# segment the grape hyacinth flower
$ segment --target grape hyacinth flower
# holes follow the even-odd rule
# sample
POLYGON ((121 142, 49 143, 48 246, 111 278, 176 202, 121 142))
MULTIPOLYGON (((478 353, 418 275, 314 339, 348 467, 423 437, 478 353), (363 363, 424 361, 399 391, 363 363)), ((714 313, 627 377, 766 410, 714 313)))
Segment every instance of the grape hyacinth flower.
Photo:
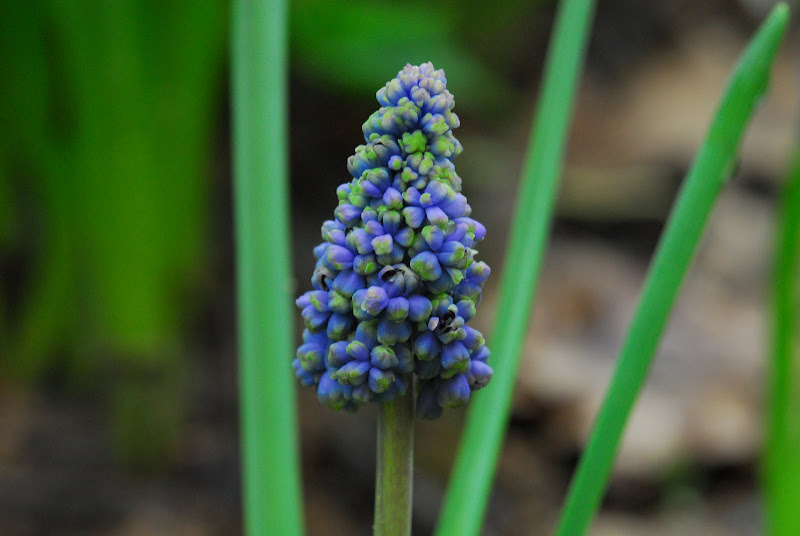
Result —
POLYGON ((467 325, 481 300, 482 287, 491 270, 484 262, 474 261, 476 244, 485 237, 485 227, 470 217, 471 208, 461 190, 461 181, 451 161, 463 151, 452 131, 459 126, 453 95, 447 90, 444 72, 427 63, 417 66, 408 65, 376 93, 380 107, 362 126, 366 144, 358 146, 346 165, 353 179, 339 186, 334 218, 323 223, 321 231, 323 242, 314 249, 316 264, 309 291, 296 300, 306 327, 293 366, 302 384, 315 387, 320 401, 333 408, 353 410, 370 401, 389 401, 417 385, 417 414, 424 418, 438 418, 444 409, 462 406, 469 400, 471 392, 487 385, 493 373, 487 362, 490 353, 480 332, 467 325))

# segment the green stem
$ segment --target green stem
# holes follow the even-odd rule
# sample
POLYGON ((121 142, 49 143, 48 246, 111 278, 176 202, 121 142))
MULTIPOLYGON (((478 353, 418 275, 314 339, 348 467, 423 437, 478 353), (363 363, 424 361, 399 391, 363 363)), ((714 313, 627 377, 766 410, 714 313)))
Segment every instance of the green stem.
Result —
POLYGON ((296 536, 303 532, 296 432, 295 381, 289 358, 293 353, 292 302, 289 264, 286 117, 287 31, 287 6, 284 0, 254 1, 236 0, 233 5, 232 79, 234 152, 234 188, 240 355, 240 382, 244 525, 246 535, 254 536, 273 534, 296 536))
POLYGON ((512 395, 538 277, 548 236, 562 164, 568 129, 594 8, 593 0, 563 0, 560 4, 549 46, 542 91, 539 100, 505 259, 498 309, 491 339, 493 377, 491 385, 476 396, 471 406, 437 529, 437 535, 466 536, 479 534, 509 416, 512 395))
POLYGON ((787 536, 800 534, 800 512, 797 508, 797 499, 800 495, 800 461, 796 455, 800 450, 800 374, 800 364, 797 360, 796 350, 799 315, 798 306, 798 279, 800 272, 800 150, 795 155, 787 182, 782 193, 777 236, 777 249, 772 291, 772 357, 769 369, 769 379, 766 447, 764 457, 764 478, 766 501, 766 533, 772 536, 787 536))
POLYGON ((374 536, 410 536, 411 530, 413 472, 414 424, 414 404, 413 389, 411 386, 405 395, 389 402, 379 403, 378 411, 374 536))
POLYGON ((766 91, 770 68, 788 23, 788 7, 779 3, 764 23, 744 53, 730 81, 707 137, 687 177, 661 239, 613 377, 590 438, 571 485, 558 529, 558 536, 579 536, 585 533, 602 497, 626 422, 643 384, 678 290, 691 260, 714 202, 724 183, 734 169, 736 153, 745 127, 756 105, 766 91))

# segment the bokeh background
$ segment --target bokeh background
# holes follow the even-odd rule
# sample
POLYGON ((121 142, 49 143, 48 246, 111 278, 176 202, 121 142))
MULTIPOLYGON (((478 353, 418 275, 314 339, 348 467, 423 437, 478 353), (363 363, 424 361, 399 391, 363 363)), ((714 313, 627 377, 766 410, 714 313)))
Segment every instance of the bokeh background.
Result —
MULTIPOLYGON (((142 0, 31 1, 0 1, 0 510, 0 535, 228 535, 241 533, 230 154, 228 3, 142 0)), ((760 0, 676 1, 603 0, 599 3, 574 119, 557 212, 514 401, 514 409, 484 531, 486 535, 549 534, 572 471, 612 368, 662 225, 738 53, 773 2, 760 0)), ((625 439, 613 481, 592 535, 759 535, 762 506, 757 488, 767 322, 765 308, 776 194, 794 143, 798 112, 798 32, 793 28, 775 67, 771 92, 746 135, 739 168, 719 201, 625 439)), ((290 111, 293 271, 298 290, 310 276, 320 224, 335 208, 335 187, 347 178, 345 160, 362 140, 360 125, 377 106, 373 94, 406 63, 429 61, 446 70, 463 127, 456 133, 466 149, 456 164, 475 215, 489 230, 479 256, 494 267, 476 323, 484 333, 491 327, 506 238, 555 5, 553 1, 466 2, 296 0, 290 4, 290 111)), ((313 392, 298 392, 306 520, 309 535, 370 534, 372 511, 375 411, 340 415, 317 404, 313 392)), ((464 415, 450 410, 441 421, 417 425, 414 534, 432 532, 464 415)))

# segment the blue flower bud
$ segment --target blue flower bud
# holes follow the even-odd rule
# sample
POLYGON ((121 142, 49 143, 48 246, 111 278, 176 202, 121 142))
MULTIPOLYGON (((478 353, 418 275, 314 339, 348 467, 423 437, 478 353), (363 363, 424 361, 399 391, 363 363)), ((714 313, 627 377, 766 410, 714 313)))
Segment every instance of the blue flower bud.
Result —
POLYGON ((395 352, 391 347, 382 345, 380 345, 373 348, 370 354, 372 367, 373 366, 384 370, 392 368, 399 364, 399 361, 395 352))
POLYGON ((464 299, 456 302, 457 312, 457 316, 462 317, 466 323, 473 318, 476 312, 476 308, 474 302, 468 299, 464 299))
POLYGON ((390 254, 392 250, 394 244, 392 236, 389 234, 385 234, 374 238, 371 242, 372 247, 377 255, 381 255, 390 254))
POLYGON ((353 294, 364 286, 364 281, 363 277, 351 270, 345 270, 337 275, 331 284, 331 288, 346 297, 352 298, 353 294))
POLYGON ((316 374, 312 372, 307 371, 303 368, 299 359, 293 359, 292 365, 295 371, 296 376, 304 386, 311 386, 315 385, 318 381, 318 376, 321 374, 316 374))
POLYGON ((379 266, 375 255, 370 254, 368 255, 359 255, 354 258, 353 267, 354 272, 360 275, 369 275, 378 271, 379 266))
POLYGON ((441 344, 435 334, 430 331, 428 331, 416 337, 413 345, 414 353, 419 360, 431 360, 440 355, 441 349, 441 344))
POLYGON ((455 341, 445 345, 442 349, 442 355, 441 359, 443 368, 450 370, 463 370, 469 363, 470 358, 468 349, 460 342, 455 341))
POLYGON ((433 207, 426 208, 425 211, 426 218, 433 224, 438 226, 444 228, 449 221, 447 216, 442 209, 437 206, 431 206, 433 207))
POLYGON ((414 206, 407 206, 401 211, 404 217, 407 225, 414 229, 419 228, 422 224, 426 216, 425 210, 420 207, 414 206))
POLYGON ((386 309, 386 317, 393 322, 399 322, 406 319, 408 317, 409 309, 409 301, 403 297, 400 296, 390 299, 386 309))
POLYGON ((493 376, 493 371, 491 367, 483 361, 476 360, 472 360, 470 369, 466 376, 469 385, 472 390, 478 390, 486 386, 493 376))
POLYGON ((444 408, 454 408, 462 406, 469 400, 470 394, 470 390, 468 382, 464 375, 456 375, 451 378, 443 380, 439 382, 436 389, 437 393, 437 403, 444 408))
POLYGON ((477 330, 468 326, 464 326, 463 329, 465 333, 465 337, 462 342, 471 352, 478 349, 485 344, 484 338, 482 334, 477 330))
POLYGON ((355 224, 361 215, 361 209, 349 204, 340 204, 335 210, 334 212, 339 221, 349 226, 350 225, 355 224))
POLYGON ((377 316, 389 303, 389 299, 384 289, 380 287, 375 286, 368 288, 361 306, 362 310, 373 316, 377 316))
POLYGON ((411 259, 410 264, 411 269, 424 281, 433 281, 439 278, 442 274, 442 270, 436 255, 428 251, 420 253, 411 259))
POLYGON ((358 386, 366 383, 371 366, 369 362, 361 361, 350 361, 336 371, 331 374, 331 377, 340 383, 347 385, 358 386))
POLYGON ((409 306, 409 312, 408 316, 410 320, 417 322, 426 321, 430 315, 432 307, 431 302, 429 299, 421 295, 413 295, 408 298, 409 306))
POLYGON ((405 321, 401 322, 394 322, 388 319, 382 319, 378 325, 378 339, 382 344, 389 345, 393 345, 399 342, 404 342, 408 340, 412 333, 412 329, 411 324, 405 321))
POLYGON ((378 344, 377 331, 378 320, 372 320, 370 321, 363 321, 358 324, 355 335, 355 340, 356 340, 364 344, 367 348, 371 348, 378 344))
POLYGON ((374 367, 369 370, 369 386, 372 391, 376 393, 382 393, 388 390, 391 385, 395 380, 395 374, 390 370, 384 370, 374 367))
POLYGON ((352 357, 347 353, 348 341, 337 341, 330 345, 328 349, 327 359, 329 367, 339 368, 348 362, 352 360, 352 357))
POLYGON ((334 313, 329 317, 327 328, 327 336, 332 340, 336 341, 345 339, 351 330, 352 329, 354 318, 349 314, 344 314, 334 313))
POLYGON ((307 343, 300 346, 297 351, 297 358, 301 367, 306 371, 311 372, 318 372, 324 370, 324 355, 325 349, 317 344, 315 343, 307 343))
POLYGON ((331 245, 328 249, 327 259, 331 266, 332 266, 337 270, 346 270, 351 268, 352 266, 355 255, 347 248, 335 245, 331 245))
POLYGON ((331 377, 331 372, 326 372, 320 377, 317 393, 318 399, 324 404, 334 409, 342 409, 352 398, 353 387, 348 385, 342 385, 331 377))
POLYGON ((370 357, 370 350, 363 342, 356 340, 349 342, 346 349, 348 355, 350 356, 352 360, 367 361, 370 357))
POLYGON ((329 317, 330 317, 330 312, 320 312, 312 305, 310 305, 304 309, 303 308, 302 314, 306 328, 312 332, 318 332, 325 328, 329 317))

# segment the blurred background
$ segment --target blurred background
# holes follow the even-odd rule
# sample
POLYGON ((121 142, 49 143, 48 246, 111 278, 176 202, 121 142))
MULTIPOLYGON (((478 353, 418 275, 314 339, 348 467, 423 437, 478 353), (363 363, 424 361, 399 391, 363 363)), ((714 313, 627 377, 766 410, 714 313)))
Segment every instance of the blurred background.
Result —
MULTIPOLYGON (((225 535, 241 533, 240 513, 230 154, 228 2, 106 0, 15 2, 0 1, 0 449, 0 535, 225 535)), ((514 402, 514 409, 485 527, 484 535, 549 534, 574 466, 612 369, 662 225, 737 55, 773 2, 759 0, 667 1, 603 0, 598 7, 571 134, 558 208, 514 402)), ((592 535, 759 535, 762 511, 757 487, 767 320, 765 310, 776 194, 793 146, 798 114, 798 34, 795 28, 783 46, 768 98, 748 131, 737 172, 719 201, 624 442, 612 484, 592 535)), ((462 126, 456 133, 466 149, 456 164, 475 215, 489 230, 478 257, 495 268, 475 323, 484 332, 490 331, 506 238, 555 5, 553 1, 466 2, 297 0, 291 3, 290 137, 294 273, 297 290, 307 287, 321 222, 333 215, 336 185, 347 180, 346 159, 362 140, 360 124, 378 107, 373 94, 405 64, 429 61, 446 70, 462 126)), ((370 534, 374 460, 375 411, 341 415, 317 404, 313 391, 299 390, 306 521, 309 535, 370 534)), ((430 534, 435 522, 464 414, 450 410, 441 421, 417 425, 414 534, 430 534)))

